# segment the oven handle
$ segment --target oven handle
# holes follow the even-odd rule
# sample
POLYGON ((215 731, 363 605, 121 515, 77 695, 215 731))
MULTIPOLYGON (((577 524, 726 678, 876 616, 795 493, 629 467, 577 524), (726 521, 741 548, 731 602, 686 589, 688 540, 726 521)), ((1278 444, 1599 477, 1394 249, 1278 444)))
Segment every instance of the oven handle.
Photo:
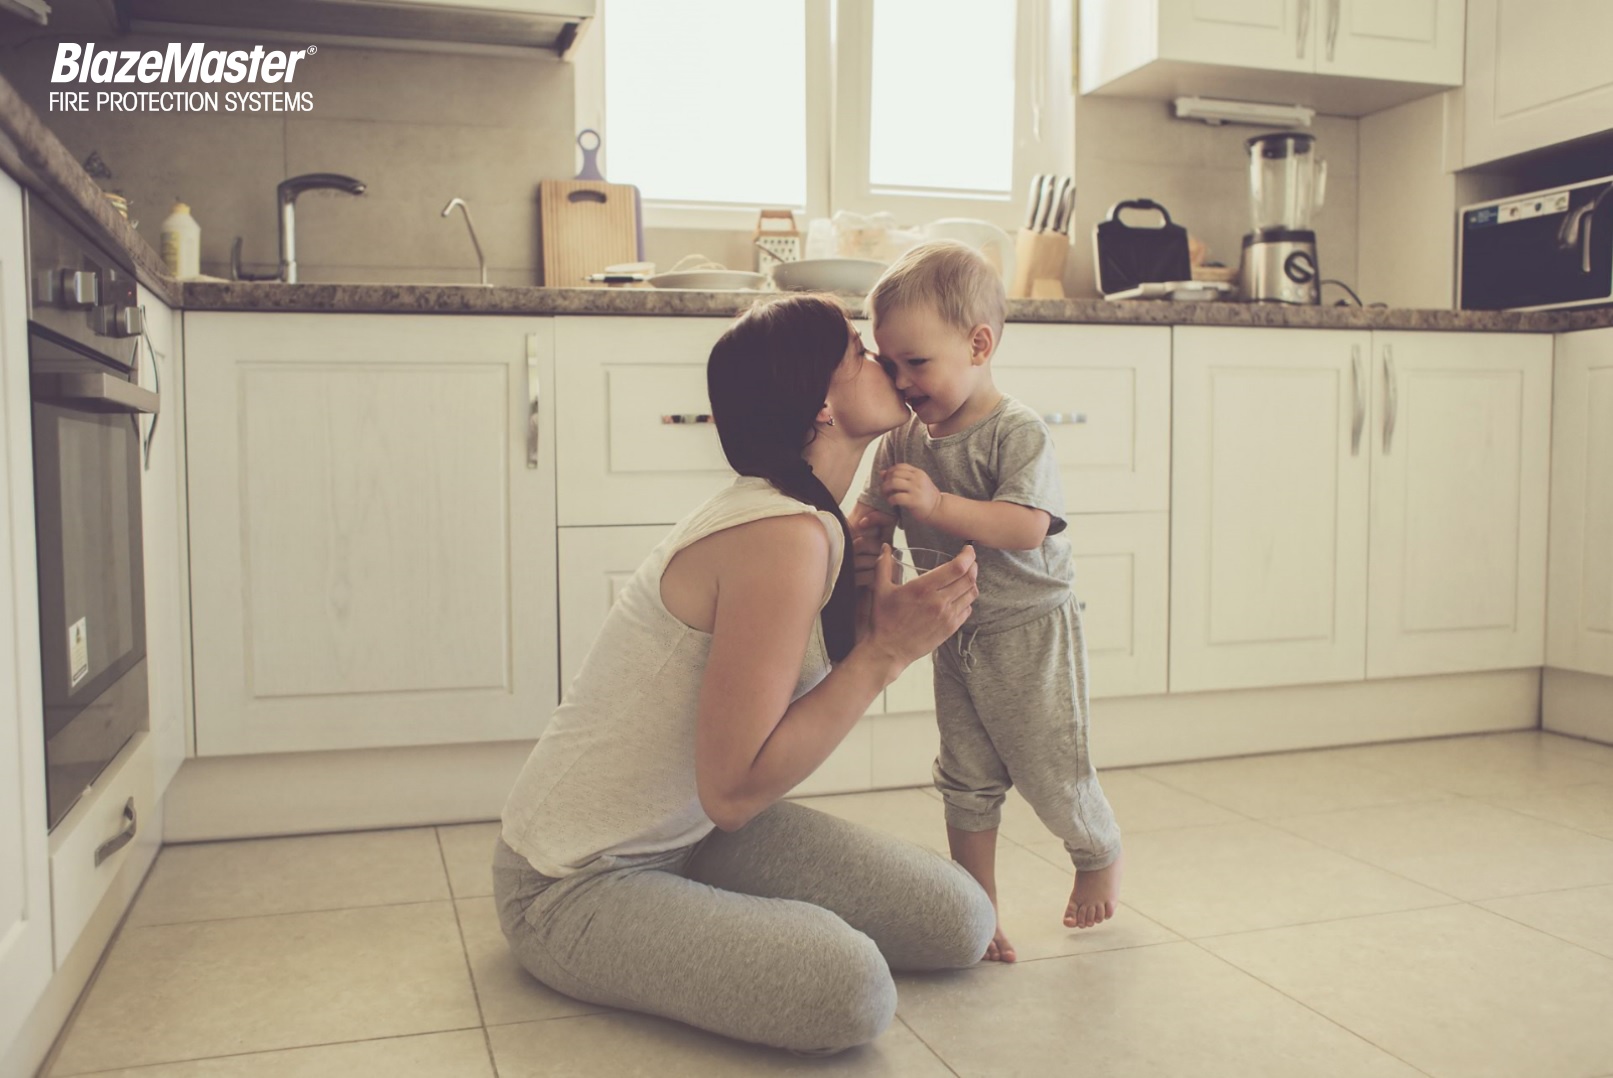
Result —
POLYGON ((160 399, 157 394, 125 380, 103 373, 85 374, 40 374, 32 379, 34 399, 79 406, 93 411, 134 413, 153 415, 158 414, 160 399))

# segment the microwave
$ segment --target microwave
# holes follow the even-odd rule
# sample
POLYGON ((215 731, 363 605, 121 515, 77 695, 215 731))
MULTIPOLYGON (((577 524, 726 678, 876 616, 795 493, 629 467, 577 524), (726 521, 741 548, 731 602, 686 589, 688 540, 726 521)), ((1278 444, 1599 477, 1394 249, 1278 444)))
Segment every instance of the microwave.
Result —
POLYGON ((1534 310, 1613 304, 1613 177, 1606 177, 1463 207, 1460 213, 1458 235, 1458 307, 1470 310, 1534 310))

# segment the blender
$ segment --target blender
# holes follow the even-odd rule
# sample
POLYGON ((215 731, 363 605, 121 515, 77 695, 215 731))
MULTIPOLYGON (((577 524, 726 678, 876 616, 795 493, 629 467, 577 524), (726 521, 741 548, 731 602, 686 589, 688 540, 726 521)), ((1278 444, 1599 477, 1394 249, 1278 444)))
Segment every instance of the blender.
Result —
POLYGON ((1324 202, 1326 165, 1316 157, 1314 135, 1291 132, 1280 132, 1252 137, 1245 141, 1250 160, 1250 201, 1253 231, 1243 237, 1239 290, 1246 301, 1314 305, 1320 302, 1320 282, 1312 217, 1324 202))

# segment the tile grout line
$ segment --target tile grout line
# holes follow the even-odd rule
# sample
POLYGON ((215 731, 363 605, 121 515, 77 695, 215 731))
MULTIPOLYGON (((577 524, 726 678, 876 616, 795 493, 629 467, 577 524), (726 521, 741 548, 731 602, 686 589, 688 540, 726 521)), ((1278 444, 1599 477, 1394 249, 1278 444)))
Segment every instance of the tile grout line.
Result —
POLYGON ((894 1018, 917 1040, 922 1044, 945 1069, 956 1078, 961 1078, 958 1071, 950 1065, 928 1041, 902 1017, 898 1010, 894 1018))
POLYGON ((446 861, 446 855, 441 842, 440 832, 433 828, 433 835, 439 854, 439 861, 450 896, 449 903, 455 921, 456 931, 461 943, 461 954, 469 983, 471 987, 480 1025, 484 1032, 484 1041, 486 1041, 486 1021, 474 972, 471 962, 465 937, 457 899, 454 895, 451 878, 446 861))
MULTIPOLYGON (((1500 917, 1525 929, 1559 941, 1594 955, 1613 961, 1613 955, 1602 952, 1537 925, 1529 924, 1501 911, 1471 903, 1478 910, 1500 917)), ((1567 890, 1588 890, 1594 888, 1575 888, 1567 890)), ((1562 893, 1564 892, 1542 892, 1542 894, 1562 893)), ((1533 896, 1506 896, 1510 897, 1535 897, 1533 896)), ((1497 901, 1492 899, 1487 901, 1497 901)))
POLYGON ((1234 971, 1248 977, 1320 1018, 1341 1031, 1389 1057, 1398 1061, 1420 1074, 1432 1078, 1429 1072, 1417 1066, 1390 1049, 1371 1040, 1363 1034, 1352 1029, 1306 1002, 1297 998, 1252 972, 1241 967, 1222 956, 1200 945, 1197 940, 1188 940, 1194 947, 1234 971))
MULTIPOLYGON (((410 1033, 348 1039, 287 1046, 158 1061, 132 1065, 123 1065, 91 1071, 76 1072, 58 1078, 92 1078, 97 1075, 124 1073, 131 1069, 163 1067, 228 1059, 236 1059, 334 1047, 352 1044, 375 1043, 474 1031, 482 1027, 464 1026, 410 1033)), ((41 1070, 36 1078, 45 1078, 46 1071, 41 1070)))
POLYGON ((313 908, 300 910, 284 910, 242 914, 234 916, 207 917, 191 920, 169 921, 126 925, 130 929, 137 930, 182 927, 192 925, 213 924, 244 920, 299 916, 303 915, 400 908, 404 907, 435 904, 445 902, 454 903, 461 897, 467 899, 485 897, 490 895, 455 896, 450 885, 448 895, 442 898, 422 899, 394 902, 381 902, 361 905, 313 908))

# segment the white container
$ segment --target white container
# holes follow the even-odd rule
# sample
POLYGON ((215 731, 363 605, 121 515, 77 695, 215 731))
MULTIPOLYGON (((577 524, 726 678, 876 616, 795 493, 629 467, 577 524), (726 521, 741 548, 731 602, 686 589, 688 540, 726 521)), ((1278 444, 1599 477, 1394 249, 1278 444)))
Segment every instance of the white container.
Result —
POLYGON ((191 215, 188 205, 177 200, 161 227, 161 252, 167 273, 178 280, 199 277, 200 226, 191 215))

